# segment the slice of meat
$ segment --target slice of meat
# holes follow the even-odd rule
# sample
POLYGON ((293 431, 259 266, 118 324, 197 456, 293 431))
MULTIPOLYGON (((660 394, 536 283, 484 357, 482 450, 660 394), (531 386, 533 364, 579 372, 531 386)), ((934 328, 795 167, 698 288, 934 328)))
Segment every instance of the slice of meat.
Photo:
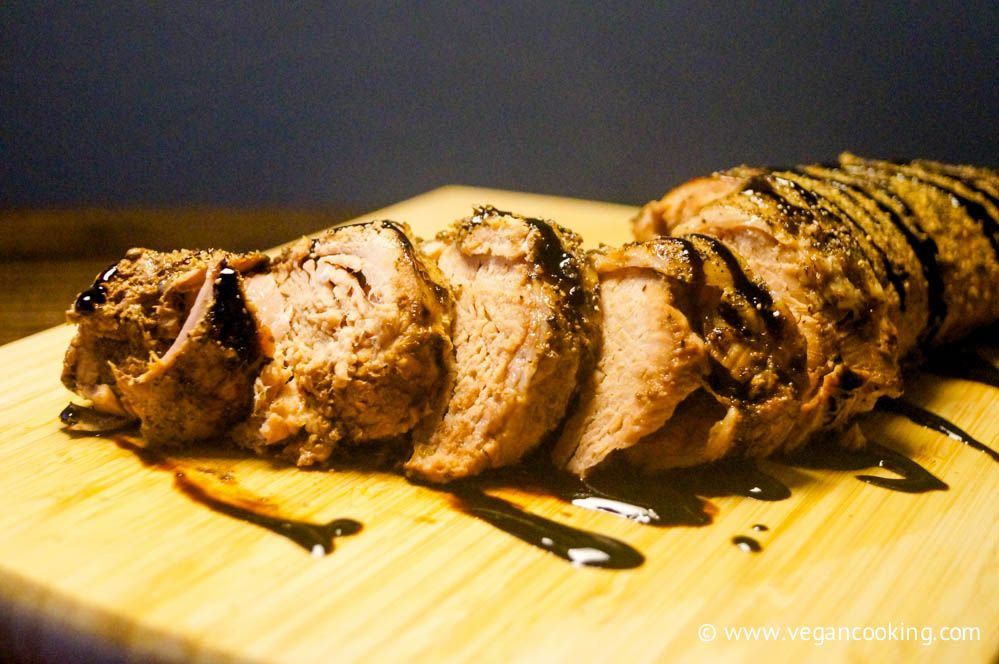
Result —
POLYGON ((483 207, 424 247, 446 276, 455 292, 456 314, 453 340, 457 359, 457 379, 442 423, 426 443, 418 444, 405 468, 410 475, 432 482, 446 482, 517 462, 560 424, 579 382, 592 366, 593 345, 599 323, 595 292, 596 275, 582 252, 579 237, 551 223, 483 207))
POLYGON ((583 384, 578 405, 564 427, 553 452, 554 463, 578 476, 586 475, 616 451, 626 449, 661 429, 679 404, 691 393, 700 388, 708 368, 707 355, 703 340, 694 332, 675 301, 679 295, 678 272, 689 265, 684 259, 682 245, 668 241, 597 252, 592 256, 600 278, 600 306, 603 322, 596 369, 583 384), (674 260, 660 258, 657 252, 674 255, 674 260))
POLYGON ((91 401, 95 410, 138 418, 143 436, 150 445, 175 444, 220 437, 236 422, 249 414, 253 382, 263 360, 261 335, 243 293, 243 273, 264 269, 267 259, 261 254, 238 255, 219 251, 178 251, 166 253, 132 248, 124 259, 102 273, 91 288, 81 293, 67 317, 79 327, 67 353, 62 380, 68 388, 91 401))
POLYGON ((745 265, 714 238, 703 236, 666 238, 594 252, 594 262, 600 278, 600 299, 604 325, 597 368, 581 393, 580 405, 565 426, 554 453, 555 463, 583 477, 616 452, 647 470, 699 464, 730 454, 764 456, 786 442, 797 422, 806 378, 804 344, 786 307, 775 301, 765 286, 749 274, 745 265))
POLYGON ((332 451, 344 445, 418 442, 426 438, 441 416, 453 379, 453 350, 449 339, 453 302, 441 274, 415 251, 408 226, 384 220, 335 228, 316 238, 298 241, 273 262, 271 271, 251 278, 246 292, 275 341, 271 363, 265 367, 256 383, 253 415, 232 434, 238 443, 264 454, 278 453, 304 467, 329 460, 332 451))

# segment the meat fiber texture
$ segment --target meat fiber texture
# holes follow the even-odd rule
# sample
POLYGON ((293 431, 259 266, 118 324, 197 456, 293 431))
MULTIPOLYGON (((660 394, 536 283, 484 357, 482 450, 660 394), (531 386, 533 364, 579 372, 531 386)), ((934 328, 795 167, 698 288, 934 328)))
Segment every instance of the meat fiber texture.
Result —
POLYGON ((776 302, 762 284, 747 278, 744 265, 722 244, 705 235, 686 238, 663 238, 594 252, 594 260, 600 279, 600 300, 603 316, 601 352, 595 369, 582 390, 579 407, 565 425, 553 455, 557 464, 578 475, 586 475, 616 452, 634 464, 649 469, 698 464, 735 452, 763 457, 775 450, 775 442, 796 428, 805 376, 805 346, 787 308, 776 302))
POLYGON ((992 170, 922 161, 900 163, 867 160, 845 153, 838 164, 776 170, 742 167, 693 180, 644 207, 632 224, 637 238, 644 243, 598 254, 605 322, 603 349, 585 410, 575 415, 563 433, 555 458, 573 473, 585 475, 610 456, 649 469, 692 465, 731 455, 761 456, 797 447, 818 431, 848 427, 856 415, 870 410, 879 397, 899 395, 903 362, 917 360, 921 352, 999 319, 999 174, 992 170), (710 270, 690 267, 693 252, 707 265, 703 242, 709 238, 730 255, 727 275, 715 276, 714 296, 702 289, 691 307, 691 284, 711 283, 710 270), (764 314, 763 326, 732 308, 732 294, 743 296, 764 314), (646 367, 634 369, 635 351, 626 345, 641 335, 646 367), (745 383, 748 375, 769 376, 761 384, 745 383), (612 404, 631 403, 626 414, 612 404), (655 258, 666 253, 675 257, 664 262, 655 258), (773 360, 768 367, 759 360, 769 355, 773 360))
POLYGON ((457 378, 443 420, 426 443, 417 444, 405 471, 424 480, 442 482, 475 475, 485 470, 514 464, 537 447, 559 426, 582 380, 590 371, 599 317, 594 290, 596 277, 576 235, 547 221, 522 217, 486 207, 425 245, 425 251, 434 259, 455 291, 456 310, 453 340, 456 352, 457 378))
POLYGON ((440 273, 416 252, 407 226, 390 222, 375 222, 335 228, 316 238, 299 240, 274 261, 270 270, 248 279, 247 294, 275 343, 255 384, 252 415, 232 433, 237 443, 265 454, 279 454, 303 467, 327 461, 338 446, 361 446, 402 441, 410 444, 426 439, 440 420, 453 380, 453 352, 450 335, 453 301, 440 273))

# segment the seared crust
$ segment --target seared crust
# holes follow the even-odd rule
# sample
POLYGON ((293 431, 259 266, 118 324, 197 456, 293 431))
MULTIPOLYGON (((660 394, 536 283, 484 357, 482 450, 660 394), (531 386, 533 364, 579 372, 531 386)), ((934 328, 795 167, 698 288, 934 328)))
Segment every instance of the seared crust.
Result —
MULTIPOLYGON (((961 337, 976 328, 990 323, 999 317, 999 209, 986 193, 984 186, 972 188, 960 179, 926 169, 918 164, 897 164, 890 162, 864 159, 845 153, 841 158, 842 167, 850 173, 871 179, 897 196, 918 217, 923 228, 935 240, 939 253, 936 266, 945 290, 943 297, 946 304, 947 313, 932 336, 925 338, 925 345, 939 344, 961 337)), ((981 169, 980 180, 986 182, 994 179, 990 171, 981 169)))

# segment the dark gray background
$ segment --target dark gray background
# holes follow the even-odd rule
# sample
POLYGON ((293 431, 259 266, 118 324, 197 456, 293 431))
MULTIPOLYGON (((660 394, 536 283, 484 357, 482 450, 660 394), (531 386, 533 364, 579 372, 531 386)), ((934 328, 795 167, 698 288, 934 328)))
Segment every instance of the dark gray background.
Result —
POLYGON ((444 3, 88 3, 5 2, 0 11, 0 206, 208 203, 377 206, 447 183, 475 184, 642 204, 686 178, 738 163, 778 164, 831 159, 843 148, 875 156, 922 156, 996 166, 999 161, 999 69, 997 62, 999 3, 611 3, 585 2, 444 3))

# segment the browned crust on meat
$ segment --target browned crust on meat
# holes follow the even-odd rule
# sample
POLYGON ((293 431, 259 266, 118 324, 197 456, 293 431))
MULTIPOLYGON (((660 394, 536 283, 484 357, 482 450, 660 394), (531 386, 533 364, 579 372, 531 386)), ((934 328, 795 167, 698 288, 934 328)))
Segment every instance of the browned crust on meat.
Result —
POLYGON ((232 254, 220 251, 177 251, 165 253, 136 248, 129 251, 123 260, 102 273, 89 292, 90 298, 100 296, 99 303, 73 307, 67 317, 79 327, 67 353, 62 380, 68 388, 91 400, 96 409, 118 415, 130 415, 140 420, 142 433, 149 445, 175 444, 220 437, 234 424, 247 415, 252 398, 252 382, 263 361, 259 331, 244 298, 242 273, 264 269, 268 259, 262 254, 232 254))

